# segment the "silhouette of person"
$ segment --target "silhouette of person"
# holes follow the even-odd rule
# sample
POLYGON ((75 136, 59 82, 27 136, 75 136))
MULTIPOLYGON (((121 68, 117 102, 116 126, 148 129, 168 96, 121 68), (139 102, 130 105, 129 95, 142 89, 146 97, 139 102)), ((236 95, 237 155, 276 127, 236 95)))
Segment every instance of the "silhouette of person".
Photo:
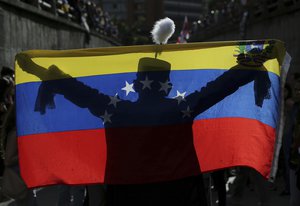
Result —
MULTIPOLYGON (((254 70, 245 65, 239 64, 232 68, 204 87, 186 96, 179 95, 175 98, 167 98, 172 86, 169 75, 171 68, 170 62, 152 58, 140 58, 138 66, 138 70, 133 89, 140 95, 135 102, 105 95, 96 89, 91 88, 59 70, 54 64, 47 70, 36 64, 24 54, 18 54, 17 59, 19 65, 24 71, 36 75, 43 81, 40 87, 36 102, 35 110, 45 114, 46 106, 55 107, 53 99, 55 94, 62 94, 67 99, 82 108, 88 108, 91 113, 102 120, 105 127, 107 150, 107 157, 105 177, 105 182, 109 183, 107 190, 107 205, 122 205, 206 205, 205 192, 199 162, 194 148, 192 124, 195 117, 215 104, 234 92, 240 87, 254 80, 261 81, 260 86, 254 86, 257 106, 262 106, 263 100, 269 97, 270 81, 263 63, 266 59, 258 64, 254 70), (45 81, 52 77, 62 78, 62 80, 52 81, 45 81)), ((244 53, 243 56, 238 56, 238 63, 245 59, 244 53)))

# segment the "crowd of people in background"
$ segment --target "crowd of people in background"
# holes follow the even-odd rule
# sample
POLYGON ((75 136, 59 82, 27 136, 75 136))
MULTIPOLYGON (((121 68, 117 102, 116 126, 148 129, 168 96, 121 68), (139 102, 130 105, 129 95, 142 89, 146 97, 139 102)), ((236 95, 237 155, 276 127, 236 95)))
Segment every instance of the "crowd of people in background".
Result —
POLYGON ((197 22, 200 27, 200 29, 203 28, 213 27, 220 24, 229 23, 235 23, 239 22, 240 18, 240 15, 242 11, 243 6, 242 1, 234 0, 227 0, 225 1, 219 1, 214 4, 209 6, 208 13, 205 15, 201 15, 198 22, 197 22))
POLYGON ((87 33, 94 32, 110 37, 114 38, 118 38, 118 28, 114 21, 110 16, 109 13, 104 11, 101 6, 96 4, 94 1, 90 0, 19 0, 37 7, 41 9, 52 13, 55 15, 60 16, 65 19, 79 24, 84 27, 87 33))
POLYGON ((296 1, 292 0, 268 0, 264 1, 256 0, 224 0, 220 1, 212 1, 208 6, 207 13, 201 15, 198 21, 193 23, 193 27, 192 32, 204 32, 209 29, 224 29, 224 27, 230 27, 230 25, 237 26, 239 27, 241 40, 245 38, 246 26, 250 19, 251 18, 259 18, 269 13, 283 9, 285 9, 281 7, 289 7, 295 5, 296 1))

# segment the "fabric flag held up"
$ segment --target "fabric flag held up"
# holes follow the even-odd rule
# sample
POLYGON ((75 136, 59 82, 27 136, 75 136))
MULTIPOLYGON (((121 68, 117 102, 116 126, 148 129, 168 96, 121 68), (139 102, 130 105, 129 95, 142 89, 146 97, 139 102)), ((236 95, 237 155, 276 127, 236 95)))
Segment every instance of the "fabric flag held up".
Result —
POLYGON ((275 40, 260 40, 262 41, 222 42, 122 47, 57 51, 27 51, 16 55, 16 99, 17 127, 21 173, 28 187, 34 187, 55 184, 90 184, 94 183, 125 184, 145 183, 172 180, 195 175, 204 172, 229 167, 242 165, 252 167, 267 177, 270 171, 279 114, 280 94, 280 70, 285 54, 283 43, 275 40))

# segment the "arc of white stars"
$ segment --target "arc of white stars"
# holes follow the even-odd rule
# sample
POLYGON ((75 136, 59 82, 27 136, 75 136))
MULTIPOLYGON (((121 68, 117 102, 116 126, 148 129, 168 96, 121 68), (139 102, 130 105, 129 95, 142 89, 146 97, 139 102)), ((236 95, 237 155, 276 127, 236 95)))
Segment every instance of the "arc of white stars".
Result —
POLYGON ((161 87, 159 90, 160 91, 164 91, 167 95, 169 90, 169 89, 173 87, 171 86, 169 81, 168 80, 165 82, 159 82, 161 87))
POLYGON ((105 124, 109 122, 110 123, 112 123, 111 118, 112 114, 108 114, 108 113, 105 109, 105 111, 104 115, 103 115, 99 117, 103 118, 103 124, 105 124))
POLYGON ((126 82, 126 86, 121 89, 125 91, 126 91, 126 95, 127 97, 130 92, 135 92, 134 88, 133 90, 133 85, 135 84, 131 83, 133 84, 129 84, 126 80, 125 84, 126 82))
POLYGON ((175 98, 178 102, 178 106, 182 101, 187 101, 185 100, 185 96, 186 92, 180 93, 177 89, 177 96, 174 97, 174 100, 175 98))
POLYGON ((140 81, 143 85, 143 89, 142 87, 143 90, 147 88, 149 88, 151 91, 151 84, 153 81, 154 80, 149 80, 148 77, 147 75, 144 81, 140 81))
POLYGON ((183 118, 187 117, 191 117, 191 115, 193 111, 189 109, 191 108, 188 106, 186 110, 181 111, 183 114, 182 118, 183 116, 183 118))
POLYGON ((109 104, 107 105, 111 105, 111 104, 116 108, 117 107, 117 103, 121 101, 118 97, 117 95, 118 95, 116 92, 115 96, 109 96, 110 100, 109 104))

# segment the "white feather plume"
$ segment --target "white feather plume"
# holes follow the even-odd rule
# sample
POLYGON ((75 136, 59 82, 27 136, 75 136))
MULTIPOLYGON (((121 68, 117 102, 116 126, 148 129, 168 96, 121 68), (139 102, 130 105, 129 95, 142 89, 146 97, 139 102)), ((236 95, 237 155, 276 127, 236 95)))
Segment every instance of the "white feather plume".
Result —
POLYGON ((167 17, 166 18, 158 20, 154 25, 153 29, 151 32, 153 41, 157 44, 166 44, 168 40, 173 34, 175 30, 175 26, 174 21, 167 17))

